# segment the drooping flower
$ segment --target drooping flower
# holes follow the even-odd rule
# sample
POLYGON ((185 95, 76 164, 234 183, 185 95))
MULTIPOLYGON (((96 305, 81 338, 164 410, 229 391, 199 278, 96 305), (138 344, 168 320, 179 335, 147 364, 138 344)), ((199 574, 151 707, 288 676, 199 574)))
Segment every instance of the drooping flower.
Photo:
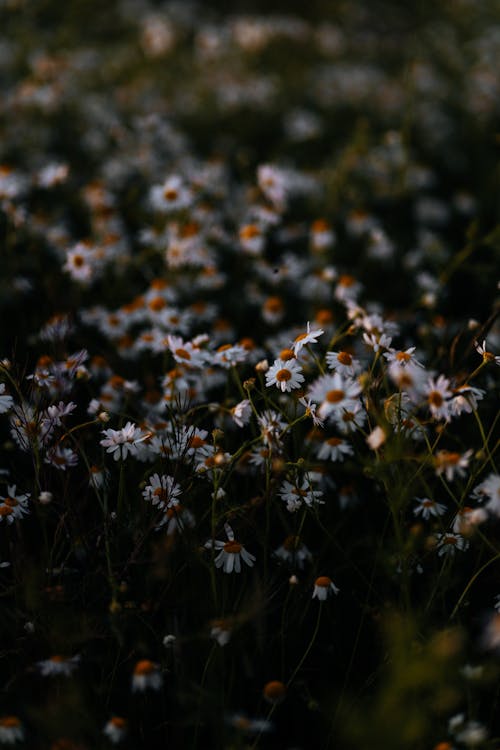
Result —
POLYGON ((315 580, 312 598, 317 598, 320 602, 325 600, 332 594, 330 593, 338 594, 340 590, 339 589, 328 576, 320 576, 315 580))
POLYGON ((256 558, 246 550, 244 546, 239 542, 235 540, 234 534, 230 525, 226 523, 224 526, 227 538, 226 542, 218 540, 208 540, 205 545, 206 548, 218 550, 218 553, 213 562, 217 568, 222 568, 224 572, 229 574, 233 572, 241 573, 241 560, 250 567, 253 567, 256 558))

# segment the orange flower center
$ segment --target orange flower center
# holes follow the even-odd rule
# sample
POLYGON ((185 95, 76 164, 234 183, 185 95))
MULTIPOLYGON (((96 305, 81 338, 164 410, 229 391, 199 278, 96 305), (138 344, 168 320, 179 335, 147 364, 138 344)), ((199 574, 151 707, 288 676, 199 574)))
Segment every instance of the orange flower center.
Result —
POLYGON ((242 548, 241 544, 233 540, 234 541, 228 541, 228 542, 224 544, 224 551, 229 554, 239 554, 242 548))
POLYGON ((146 659, 138 661, 134 669, 134 675, 146 675, 150 674, 155 671, 156 667, 154 663, 149 660, 146 659))
POLYGON ((322 588, 328 588, 331 584, 332 583, 330 578, 326 576, 321 576, 317 578, 314 585, 322 588))
POLYGON ((19 727, 21 723, 19 719, 15 716, 7 716, 0 718, 0 727, 10 728, 19 727))
POLYGON ((265 698, 271 702, 276 702, 281 700, 285 697, 286 693, 286 688, 285 684, 278 680, 274 680, 269 682, 264 686, 263 693, 265 698))
POLYGON ((444 400, 441 394, 437 391, 432 391, 429 395, 428 400, 431 405, 436 407, 440 407, 443 403, 444 400))
POLYGON ((411 361, 411 355, 405 352, 397 352, 396 357, 397 361, 406 363, 410 361, 411 361))
POLYGON ((337 358, 339 363, 346 366, 351 366, 352 364, 352 357, 348 352, 342 351, 338 353, 337 358))
POLYGON ((344 397, 344 391, 335 389, 327 392, 326 396, 326 400, 330 403, 337 403, 341 401, 344 397))
POLYGON ((281 382, 285 382, 290 380, 292 376, 291 372, 288 369, 284 368, 278 371, 275 376, 277 381, 281 382))
POLYGON ((152 311, 157 312, 163 309, 166 305, 166 303, 163 297, 158 296, 158 297, 153 298, 149 303, 149 307, 152 311))
POLYGON ((179 358, 188 360, 192 359, 190 354, 186 349, 182 348, 177 348, 174 353, 179 357, 179 358))
POLYGON ((288 361, 294 358, 295 356, 293 350, 286 348, 280 351, 279 358, 283 361, 288 361))

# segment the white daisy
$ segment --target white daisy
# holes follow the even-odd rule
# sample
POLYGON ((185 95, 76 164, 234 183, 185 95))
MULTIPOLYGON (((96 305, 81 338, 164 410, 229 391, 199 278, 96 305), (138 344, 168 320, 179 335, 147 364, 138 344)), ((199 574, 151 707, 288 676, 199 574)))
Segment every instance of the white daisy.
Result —
POLYGON ((266 387, 274 385, 283 392, 289 392, 293 389, 299 388, 301 383, 304 382, 304 377, 302 374, 302 369, 295 359, 285 361, 281 359, 276 359, 266 374, 266 387))
POLYGON ((241 560, 246 563, 249 567, 253 567, 256 558, 246 550, 242 544, 235 540, 233 531, 230 525, 226 523, 224 526, 228 541, 226 542, 218 540, 208 540, 205 545, 206 548, 213 548, 219 551, 213 562, 217 568, 222 568, 224 572, 229 574, 233 572, 237 573, 241 572, 241 560))

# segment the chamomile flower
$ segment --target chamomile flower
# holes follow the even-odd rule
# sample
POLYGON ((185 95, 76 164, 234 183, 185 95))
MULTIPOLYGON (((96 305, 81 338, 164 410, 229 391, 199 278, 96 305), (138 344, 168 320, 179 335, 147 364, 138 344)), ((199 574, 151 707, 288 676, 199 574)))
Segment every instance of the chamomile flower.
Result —
POLYGON ((394 363, 401 368, 406 367, 410 365, 423 368, 423 366, 414 356, 414 354, 416 347, 410 347, 409 349, 403 350, 390 349, 382 355, 387 359, 389 364, 394 363))
POLYGON ((485 394, 484 390, 464 384, 452 389, 453 393, 453 397, 451 400, 450 411, 453 416, 458 416, 464 413, 471 413, 477 410, 478 405, 478 401, 482 400, 485 394))
POLYGON ((332 375, 325 375, 316 380, 310 387, 308 393, 309 398, 313 401, 320 404, 318 412, 321 419, 326 419, 334 415, 340 415, 345 411, 353 411, 359 403, 358 398, 361 392, 361 386, 357 383, 347 378, 343 378, 337 371, 332 375))
POLYGON ((24 741, 24 728, 20 719, 14 715, 6 715, 0 717, 0 744, 14 744, 19 741, 20 742, 24 741))
POLYGON ((178 499, 181 493, 181 487, 175 482, 174 478, 168 475, 160 475, 156 473, 149 477, 148 484, 142 493, 145 500, 151 503, 159 509, 163 509, 178 504, 178 499))
POLYGON ((483 362, 488 363, 494 363, 500 366, 500 355, 495 355, 486 349, 486 340, 484 340, 481 346, 478 341, 475 341, 474 344, 476 351, 483 357, 483 362))
POLYGON ((230 620, 226 618, 227 619, 220 619, 212 620, 210 632, 210 637, 212 638, 222 647, 228 644, 232 635, 232 624, 230 620))
POLYGON ((320 504, 324 503, 321 499, 323 492, 319 490, 314 490, 306 477, 300 482, 293 483, 287 480, 283 481, 279 491, 279 495, 283 501, 287 503, 287 510, 290 512, 295 512, 304 504, 311 506, 318 503, 320 504))
POLYGON ((315 329, 311 330, 310 326, 310 322, 308 320, 305 333, 301 333, 293 340, 292 347, 296 357, 302 348, 312 343, 317 343, 317 339, 324 334, 324 329, 315 329))
POLYGON ((12 396, 8 395, 6 392, 6 387, 4 383, 0 383, 0 414, 7 412, 13 405, 13 400, 12 396))
POLYGON ((442 449, 436 453, 434 459, 436 475, 440 476, 444 474, 447 480, 451 481, 456 477, 461 477, 465 476, 473 451, 470 449, 463 454, 442 449))
POLYGON ((360 372, 361 368, 359 360, 355 359, 350 352, 341 350, 337 351, 326 352, 326 361, 328 368, 337 372, 342 375, 346 375, 353 378, 360 372))
POLYGON ((469 546, 469 541, 458 533, 447 532, 435 534, 435 538, 437 544, 438 556, 449 555, 453 556, 457 550, 462 551, 466 550, 469 546))
POLYGON ((10 524, 17 520, 21 519, 29 513, 28 505, 27 502, 30 496, 29 493, 23 494, 16 492, 16 485, 8 486, 6 497, 0 496, 0 522, 5 519, 6 523, 10 524))
POLYGON ((281 444, 281 436, 286 426, 286 424, 278 413, 272 410, 265 410, 258 418, 258 423, 261 430, 261 436, 262 440, 267 447, 280 449, 281 444))
POLYGON ((424 391, 427 399, 427 403, 433 419, 443 419, 448 422, 450 418, 450 400, 453 394, 450 388, 450 382, 444 375, 439 375, 437 380, 430 378, 424 391))
POLYGON ((316 414, 317 408, 317 404, 313 402, 305 397, 300 397, 298 400, 301 405, 305 408, 305 416, 309 417, 312 419, 314 427, 323 427, 324 421, 316 414))
POLYGON ((36 664, 42 676, 61 676, 68 677, 72 675, 78 665, 80 659, 79 654, 69 658, 56 654, 45 660, 38 661, 36 664))
POLYGON ((304 564, 312 559, 312 555, 310 551, 302 541, 299 536, 291 535, 284 540, 283 544, 274 551, 273 555, 289 565, 295 566, 300 570, 304 568, 304 564))
POLYGON ((121 430, 108 429, 101 431, 106 437, 100 441, 100 445, 107 448, 107 453, 113 454, 114 460, 125 460, 129 454, 135 455, 137 451, 137 441, 146 439, 141 430, 133 423, 129 421, 121 430))
POLYGON ((500 475, 491 473, 485 480, 475 487, 471 497, 481 500, 486 499, 487 501, 485 506, 490 513, 495 516, 500 517, 500 475))
POLYGON ((250 718, 242 713, 236 713, 227 717, 227 723, 238 731, 250 734, 262 734, 271 731, 273 727, 272 723, 268 720, 263 718, 250 718))
POLYGON ((156 185, 152 187, 150 194, 150 201, 154 210, 164 213, 171 213, 188 208, 192 204, 193 198, 191 191, 185 184, 182 178, 178 175, 172 175, 161 185, 156 185))
POLYGON ((226 523, 224 527, 228 541, 212 540, 208 540, 205 545, 206 548, 218 550, 218 554, 214 559, 214 563, 217 568, 222 568, 224 572, 229 574, 233 572, 241 573, 241 560, 250 567, 253 567, 256 558, 246 550, 242 544, 235 540, 234 534, 230 525, 226 523))
POLYGON ((322 441, 316 455, 319 459, 332 461, 333 462, 337 461, 342 462, 346 456, 353 455, 354 452, 350 444, 340 437, 332 436, 322 441))
POLYGON ((276 359, 266 374, 266 386, 270 387, 274 385, 283 392, 289 392, 293 389, 299 388, 304 379, 301 367, 295 359, 285 361, 281 359, 276 359))
POLYGON ((429 498, 426 497, 422 498, 415 498, 416 505, 413 510, 414 516, 420 516, 427 521, 431 517, 438 517, 443 515, 447 509, 445 505, 429 498))
POLYGON ((113 744, 117 744, 123 740, 126 736, 128 723, 123 717, 117 716, 112 716, 105 725, 103 729, 103 733, 113 744))
POLYGON ((320 601, 324 601, 333 593, 337 595, 340 590, 333 582, 328 576, 320 576, 315 580, 312 598, 316 598, 320 601))
POLYGON ((230 409, 231 416, 236 425, 241 428, 245 426, 250 420, 252 410, 250 402, 248 399, 244 399, 230 409))
POLYGON ((163 678, 158 664, 148 659, 142 659, 136 663, 133 671, 131 687, 132 692, 143 692, 148 689, 159 690, 163 684, 163 678))
POLYGON ((188 527, 191 528, 195 526, 195 517, 190 510, 181 505, 178 504, 164 509, 163 516, 161 520, 155 528, 155 530, 159 530, 165 527, 167 535, 169 536, 177 532, 183 533, 188 527))

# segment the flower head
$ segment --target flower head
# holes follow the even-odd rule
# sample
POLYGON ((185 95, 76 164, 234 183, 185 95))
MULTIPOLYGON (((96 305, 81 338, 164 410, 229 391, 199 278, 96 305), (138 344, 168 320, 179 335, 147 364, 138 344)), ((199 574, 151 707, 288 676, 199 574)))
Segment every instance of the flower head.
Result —
POLYGON ((219 551, 213 562, 217 568, 222 568, 225 573, 241 572, 241 560, 250 567, 253 567, 256 558, 246 550, 242 544, 235 540, 234 534, 230 525, 226 523, 224 526, 227 538, 226 542, 218 540, 208 540, 205 545, 206 548, 213 548, 219 551))
POLYGON ((276 359, 273 364, 266 373, 266 387, 274 385, 283 392, 289 392, 293 389, 299 388, 301 383, 304 382, 304 378, 301 367, 295 359, 286 360, 276 359))
POLYGON ((313 593, 312 598, 316 598, 320 601, 326 600, 331 593, 338 594, 340 590, 335 585, 331 579, 327 576, 320 576, 315 580, 313 593))

